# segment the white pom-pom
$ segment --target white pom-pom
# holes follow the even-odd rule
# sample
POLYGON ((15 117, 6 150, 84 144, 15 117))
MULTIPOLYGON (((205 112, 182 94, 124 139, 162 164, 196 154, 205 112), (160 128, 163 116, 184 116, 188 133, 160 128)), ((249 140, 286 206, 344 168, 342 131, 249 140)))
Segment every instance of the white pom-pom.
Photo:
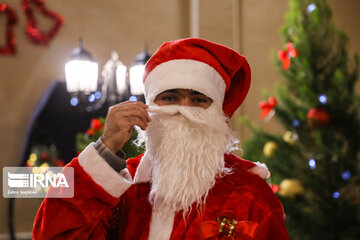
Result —
POLYGON ((270 173, 267 167, 264 163, 256 162, 254 163, 258 166, 252 167, 254 168, 249 169, 249 173, 250 172, 254 174, 259 176, 264 179, 267 178, 269 178, 271 174, 270 173))

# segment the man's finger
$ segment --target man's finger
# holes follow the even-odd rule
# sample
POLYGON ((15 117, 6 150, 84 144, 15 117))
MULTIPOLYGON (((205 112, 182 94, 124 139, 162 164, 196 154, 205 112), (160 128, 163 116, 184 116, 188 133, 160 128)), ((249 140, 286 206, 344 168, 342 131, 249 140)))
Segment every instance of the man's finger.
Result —
POLYGON ((141 118, 144 122, 148 122, 151 120, 148 114, 144 109, 135 107, 131 108, 127 108, 116 111, 115 110, 112 114, 116 116, 117 121, 121 121, 121 118, 137 117, 141 118))
POLYGON ((143 130, 145 130, 148 125, 146 121, 144 121, 140 118, 136 116, 134 117, 132 117, 126 118, 128 122, 130 128, 131 126, 131 128, 136 125, 140 127, 143 130))

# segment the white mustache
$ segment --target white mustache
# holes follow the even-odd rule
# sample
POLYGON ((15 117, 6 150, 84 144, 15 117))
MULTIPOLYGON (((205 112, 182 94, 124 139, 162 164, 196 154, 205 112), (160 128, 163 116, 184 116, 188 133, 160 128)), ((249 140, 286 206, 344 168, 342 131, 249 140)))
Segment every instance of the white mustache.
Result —
MULTIPOLYGON (((211 119, 209 119, 209 112, 216 110, 212 106, 206 109, 199 107, 188 106, 174 105, 167 105, 165 106, 151 106, 146 110, 150 113, 150 117, 165 116, 169 116, 182 115, 192 122, 206 125, 210 127, 216 127, 216 125, 220 122, 216 121, 211 121, 211 119)), ((222 117, 224 118, 219 121, 223 120, 224 124, 227 120, 228 119, 224 116, 222 117)))
POLYGON ((197 109, 198 109, 200 112, 202 108, 198 107, 193 107, 177 105, 167 105, 163 106, 151 105, 153 106, 149 106, 146 110, 151 113, 154 113, 166 115, 175 115, 184 111, 188 111, 189 110, 197 109), (187 109, 189 109, 188 110, 184 110, 187 109))

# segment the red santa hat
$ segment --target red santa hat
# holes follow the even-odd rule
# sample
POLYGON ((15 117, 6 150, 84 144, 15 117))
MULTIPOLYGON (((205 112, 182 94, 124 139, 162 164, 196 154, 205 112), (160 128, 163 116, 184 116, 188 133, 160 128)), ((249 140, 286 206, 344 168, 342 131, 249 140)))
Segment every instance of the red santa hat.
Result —
POLYGON ((213 100, 213 103, 222 109, 226 116, 231 117, 235 111, 241 104, 245 98, 249 90, 251 78, 251 70, 246 58, 235 51, 225 46, 201 39, 191 38, 165 42, 148 61, 145 68, 144 79, 145 97, 148 104, 153 104, 157 95, 167 90, 179 88, 195 90, 204 94, 213 100))

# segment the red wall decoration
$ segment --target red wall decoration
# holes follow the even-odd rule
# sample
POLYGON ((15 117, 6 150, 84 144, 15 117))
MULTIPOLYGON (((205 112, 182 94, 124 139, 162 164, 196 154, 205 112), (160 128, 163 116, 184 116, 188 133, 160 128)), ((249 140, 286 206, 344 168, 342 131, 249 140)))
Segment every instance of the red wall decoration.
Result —
POLYGON ((0 46, 0 55, 11 55, 16 53, 16 39, 14 35, 14 25, 16 25, 17 21, 17 17, 15 11, 4 3, 0 4, 0 18, 2 14, 6 14, 6 25, 7 23, 5 37, 6 42, 5 46, 0 46))
MULTIPOLYGON (((24 13, 26 17, 26 33, 30 41, 38 45, 47 45, 55 36, 58 32, 64 21, 63 17, 59 14, 53 11, 48 9, 45 5, 44 0, 22 0, 21 6, 24 13), (38 23, 34 15, 34 7, 45 17, 49 18, 54 22, 51 28, 47 30, 40 30, 38 27, 38 23)), ((14 55, 16 52, 16 40, 13 29, 15 24, 17 23, 17 18, 16 13, 13 8, 4 3, 0 3, 0 16, 2 13, 6 14, 7 19, 6 24, 6 46, 0 46, 0 55, 14 55)))

